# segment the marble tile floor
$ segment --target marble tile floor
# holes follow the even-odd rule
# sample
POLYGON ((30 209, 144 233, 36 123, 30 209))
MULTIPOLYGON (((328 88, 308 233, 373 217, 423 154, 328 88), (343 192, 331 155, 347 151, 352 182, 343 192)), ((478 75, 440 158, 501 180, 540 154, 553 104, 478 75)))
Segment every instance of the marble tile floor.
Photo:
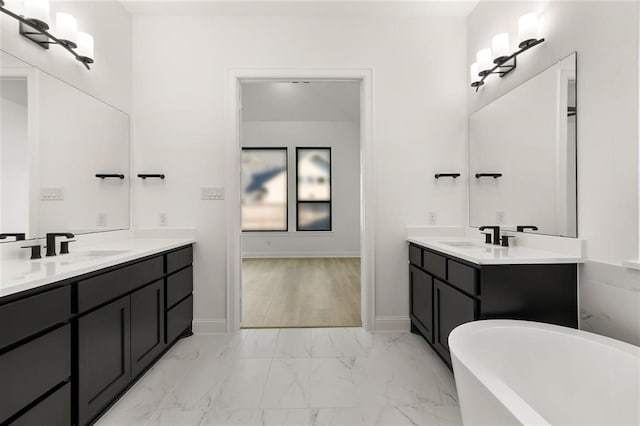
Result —
POLYGON ((100 426, 151 425, 185 426, 190 425, 342 425, 349 426, 372 425, 461 425, 461 420, 453 376, 422 338, 411 334, 390 332, 370 333, 360 328, 315 328, 311 329, 261 329, 243 330, 234 334, 195 335, 179 342, 149 371, 96 423, 100 426))

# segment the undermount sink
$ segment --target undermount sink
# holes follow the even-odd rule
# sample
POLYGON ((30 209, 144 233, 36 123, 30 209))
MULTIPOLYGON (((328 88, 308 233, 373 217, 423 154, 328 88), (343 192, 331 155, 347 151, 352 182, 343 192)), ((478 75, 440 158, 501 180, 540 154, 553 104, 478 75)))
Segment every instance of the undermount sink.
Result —
POLYGON ((84 252, 73 252, 68 255, 60 255, 52 260, 56 261, 60 261, 66 264, 74 262, 83 261, 92 261, 111 256, 114 256, 126 253, 130 250, 91 250, 84 252))
POLYGON ((439 242, 442 244, 454 247, 461 248, 467 248, 476 247, 480 246, 478 244, 471 241, 451 241, 447 242, 439 242))
POLYGON ((129 251, 130 250, 92 250, 94 251, 89 251, 85 253, 80 253, 87 256, 92 257, 103 257, 116 255, 123 254, 129 251))
POLYGON ((444 241, 439 243, 441 244, 456 248, 463 249, 480 248, 488 250, 504 249, 505 247, 487 244, 482 244, 478 242, 472 241, 444 241))

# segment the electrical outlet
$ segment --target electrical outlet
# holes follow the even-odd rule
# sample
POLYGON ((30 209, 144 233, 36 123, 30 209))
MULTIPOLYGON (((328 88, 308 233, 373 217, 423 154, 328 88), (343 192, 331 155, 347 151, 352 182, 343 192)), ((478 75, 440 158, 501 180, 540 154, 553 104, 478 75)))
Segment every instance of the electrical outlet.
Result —
POLYGON ((41 188, 41 201, 59 201, 64 200, 64 192, 63 188, 41 188))
POLYGON ((431 225, 435 225, 437 222, 437 216, 436 212, 428 212, 428 224, 431 225))
POLYGON ((201 190, 201 200, 224 200, 224 187, 202 187, 201 190))
POLYGON ((105 213, 99 213, 98 216, 98 226, 101 227, 106 227, 107 225, 107 214, 105 213))
POLYGON ((505 212, 503 211, 496 211, 496 223, 499 224, 504 224, 505 218, 505 212))
POLYGON ((159 216, 159 226, 165 227, 168 226, 168 217, 167 213, 160 213, 159 216))

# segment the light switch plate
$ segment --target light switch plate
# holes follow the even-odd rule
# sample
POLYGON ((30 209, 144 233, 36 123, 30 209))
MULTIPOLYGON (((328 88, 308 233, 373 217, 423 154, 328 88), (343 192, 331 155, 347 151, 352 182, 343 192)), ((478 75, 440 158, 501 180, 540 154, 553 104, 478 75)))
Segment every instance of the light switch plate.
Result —
POLYGON ((99 213, 98 216, 98 226, 101 227, 106 227, 107 225, 107 214, 105 213, 99 213))
POLYGON ((201 200, 224 200, 224 187, 202 187, 201 190, 201 200))
POLYGON ((64 200, 64 192, 63 188, 41 188, 41 201, 59 201, 64 200))
POLYGON ((431 225, 435 225, 437 222, 437 216, 436 212, 428 212, 428 224, 431 225))

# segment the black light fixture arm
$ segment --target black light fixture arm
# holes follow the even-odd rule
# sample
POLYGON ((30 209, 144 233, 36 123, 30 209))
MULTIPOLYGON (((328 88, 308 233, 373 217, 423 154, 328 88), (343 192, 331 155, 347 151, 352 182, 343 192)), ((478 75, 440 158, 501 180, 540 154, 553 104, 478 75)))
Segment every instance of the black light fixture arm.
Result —
POLYGON ((488 177, 492 177, 495 179, 502 176, 502 173, 476 173, 475 176, 477 178, 488 177))
POLYGON ((542 43, 546 40, 543 38, 524 42, 520 44, 520 49, 509 56, 498 58, 494 61, 496 64, 492 69, 480 71, 479 76, 482 79, 472 82, 470 86, 475 87, 477 93, 480 86, 485 85, 485 79, 492 74, 498 74, 500 78, 503 78, 517 67, 517 56, 529 49, 542 43))
POLYGON ((41 25, 38 21, 28 19, 9 10, 4 7, 4 1, 0 0, 0 12, 1 12, 19 21, 20 23, 20 34, 31 41, 48 50, 50 44, 55 44, 59 45, 69 52, 89 70, 90 68, 89 64, 94 63, 93 59, 78 55, 69 44, 59 39, 48 31, 48 27, 45 25, 41 25), (44 37, 45 40, 41 40, 37 38, 38 37, 44 37), (24 27, 27 27, 32 30, 28 30, 24 27))
POLYGON ((102 179, 109 178, 113 178, 124 179, 126 175, 122 174, 96 174, 95 177, 98 178, 102 179))
POLYGON ((154 178, 165 179, 165 174, 138 174, 137 176, 142 179, 144 180, 147 178, 154 178))
POLYGON ((460 173, 437 173, 434 175, 435 179, 438 179, 442 177, 450 177, 455 179, 456 178, 460 176, 460 173))

